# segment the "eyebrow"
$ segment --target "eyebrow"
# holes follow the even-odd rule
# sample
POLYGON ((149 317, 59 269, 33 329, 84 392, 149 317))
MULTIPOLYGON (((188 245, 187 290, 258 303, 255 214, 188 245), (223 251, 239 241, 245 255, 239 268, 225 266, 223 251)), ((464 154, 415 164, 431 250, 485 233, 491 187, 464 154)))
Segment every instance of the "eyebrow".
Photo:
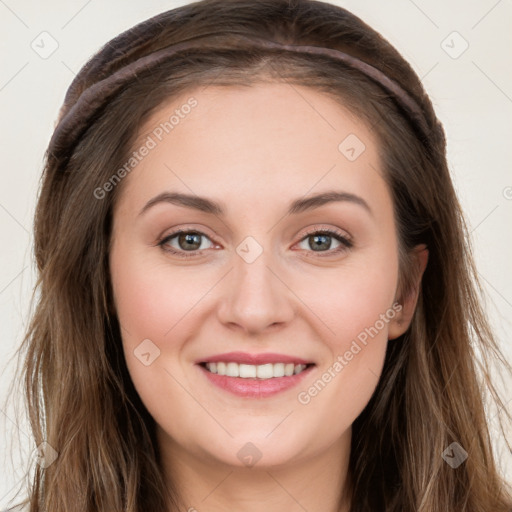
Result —
MULTIPOLYGON (((217 202, 213 200, 195 195, 180 193, 163 192, 148 201, 140 211, 139 216, 154 206, 161 203, 167 203, 194 209, 218 216, 224 216, 225 213, 223 207, 217 202)), ((309 211, 332 202, 347 202, 362 206, 371 216, 373 213, 367 202, 361 197, 351 193, 340 191, 328 191, 304 198, 300 198, 291 202, 287 214, 292 215, 309 211)))

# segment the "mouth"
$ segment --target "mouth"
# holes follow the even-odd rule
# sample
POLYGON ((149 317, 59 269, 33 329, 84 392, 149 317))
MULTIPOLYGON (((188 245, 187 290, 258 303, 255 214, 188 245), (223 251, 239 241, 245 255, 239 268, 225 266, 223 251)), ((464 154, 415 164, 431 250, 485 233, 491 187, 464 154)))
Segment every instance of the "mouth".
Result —
POLYGON ((295 386, 314 370, 316 364, 299 358, 274 354, 268 354, 252 355, 240 353, 231 353, 213 357, 197 362, 197 366, 210 383, 223 390, 240 397, 249 398, 266 398, 290 389, 295 386))

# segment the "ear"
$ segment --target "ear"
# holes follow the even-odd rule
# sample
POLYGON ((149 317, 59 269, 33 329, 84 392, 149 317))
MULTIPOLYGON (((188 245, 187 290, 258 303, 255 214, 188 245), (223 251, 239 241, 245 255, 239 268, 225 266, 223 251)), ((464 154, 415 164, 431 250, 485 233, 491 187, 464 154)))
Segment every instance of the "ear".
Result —
POLYGON ((409 327, 416 307, 421 286, 421 280, 424 272, 427 265, 429 253, 426 244, 422 244, 415 247, 410 254, 412 261, 411 269, 413 274, 410 278, 412 283, 411 290, 404 296, 397 297, 396 300, 402 307, 395 317, 389 322, 388 337, 389 340, 395 339, 405 333, 409 327))

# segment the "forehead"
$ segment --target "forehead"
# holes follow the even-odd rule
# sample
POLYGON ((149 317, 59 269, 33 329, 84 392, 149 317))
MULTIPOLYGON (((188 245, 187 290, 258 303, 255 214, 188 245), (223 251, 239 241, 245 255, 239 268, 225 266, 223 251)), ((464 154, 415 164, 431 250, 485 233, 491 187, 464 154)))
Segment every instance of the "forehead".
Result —
POLYGON ((334 188, 348 188, 348 192, 358 193, 384 186, 380 171, 377 142, 370 129, 347 108, 327 95, 307 87, 282 83, 262 83, 249 86, 212 86, 193 90, 169 101, 158 108, 140 129, 134 152, 150 141, 151 148, 128 177, 125 191, 126 195, 145 196, 162 192, 163 188, 211 196, 239 196, 267 203, 279 201, 285 193, 295 197, 334 188))

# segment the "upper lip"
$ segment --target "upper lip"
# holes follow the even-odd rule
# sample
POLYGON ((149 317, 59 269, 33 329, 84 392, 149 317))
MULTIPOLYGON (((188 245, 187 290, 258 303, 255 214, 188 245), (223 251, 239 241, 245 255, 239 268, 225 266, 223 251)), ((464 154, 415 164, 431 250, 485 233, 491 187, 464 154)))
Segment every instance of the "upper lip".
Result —
POLYGON ((259 365, 273 363, 279 363, 310 364, 314 364, 311 362, 299 357, 275 353, 267 353, 253 354, 241 352, 229 352, 208 357, 197 361, 198 364, 202 363, 225 362, 234 362, 240 364, 259 365))

